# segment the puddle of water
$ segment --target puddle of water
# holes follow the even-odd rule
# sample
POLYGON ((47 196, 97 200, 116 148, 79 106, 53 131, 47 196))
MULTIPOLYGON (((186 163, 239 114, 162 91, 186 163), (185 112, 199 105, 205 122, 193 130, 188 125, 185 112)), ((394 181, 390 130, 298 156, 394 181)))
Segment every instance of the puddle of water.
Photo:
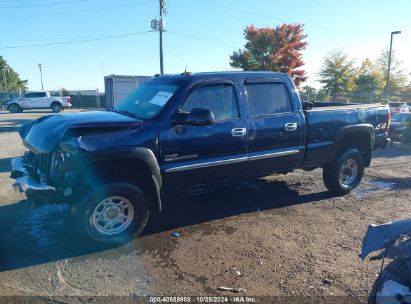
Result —
POLYGON ((358 188, 353 191, 351 193, 359 199, 365 198, 364 197, 373 192, 376 192, 386 190, 391 190, 396 186, 396 182, 391 182, 371 179, 369 180, 358 188))

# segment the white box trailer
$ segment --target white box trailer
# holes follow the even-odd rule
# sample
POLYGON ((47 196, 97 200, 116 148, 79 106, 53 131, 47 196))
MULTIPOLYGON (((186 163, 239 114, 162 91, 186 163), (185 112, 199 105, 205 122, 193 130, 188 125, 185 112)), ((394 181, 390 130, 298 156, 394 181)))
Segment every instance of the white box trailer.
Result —
POLYGON ((113 109, 120 101, 126 97, 139 86, 145 81, 151 78, 151 76, 136 76, 114 75, 104 76, 105 86, 106 108, 109 109, 113 109))

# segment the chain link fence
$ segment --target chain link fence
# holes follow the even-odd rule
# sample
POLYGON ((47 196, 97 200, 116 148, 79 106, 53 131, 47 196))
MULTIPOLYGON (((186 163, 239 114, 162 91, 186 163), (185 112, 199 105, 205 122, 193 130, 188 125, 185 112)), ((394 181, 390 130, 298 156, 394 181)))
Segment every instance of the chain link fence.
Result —
POLYGON ((369 93, 354 93, 334 95, 332 94, 310 94, 300 93, 301 100, 305 101, 318 102, 335 102, 358 103, 379 103, 386 104, 389 102, 404 102, 411 103, 411 93, 397 94, 391 94, 385 93, 381 94, 369 93))
MULTIPOLYGON (((106 108, 106 101, 105 94, 98 91, 98 89, 88 90, 70 90, 62 89, 60 90, 55 90, 49 91, 52 96, 70 96, 71 102, 73 108, 106 108)), ((21 96, 19 92, 0 92, 0 108, 4 108, 5 104, 7 101, 21 96)))

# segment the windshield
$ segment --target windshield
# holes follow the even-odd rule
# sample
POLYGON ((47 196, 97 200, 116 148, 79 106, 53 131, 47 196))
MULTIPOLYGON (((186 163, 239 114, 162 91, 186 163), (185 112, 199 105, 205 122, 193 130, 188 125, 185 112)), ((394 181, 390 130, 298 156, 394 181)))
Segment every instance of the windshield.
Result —
POLYGON ((138 87, 138 88, 116 106, 114 111, 125 112, 142 119, 149 119, 154 117, 160 113, 160 112, 178 89, 178 84, 147 82, 138 87))
POLYGON ((394 115, 392 119, 392 121, 397 122, 401 122, 406 120, 410 118, 411 116, 409 114, 405 113, 400 113, 395 115, 394 115))

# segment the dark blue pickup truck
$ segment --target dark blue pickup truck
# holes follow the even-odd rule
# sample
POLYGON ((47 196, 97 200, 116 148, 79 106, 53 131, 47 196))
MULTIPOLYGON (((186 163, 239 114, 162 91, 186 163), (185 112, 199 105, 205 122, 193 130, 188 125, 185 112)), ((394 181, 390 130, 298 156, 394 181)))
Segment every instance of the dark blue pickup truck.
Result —
POLYGON ((16 179, 13 188, 26 193, 28 198, 37 201, 59 201, 71 204, 82 229, 93 239, 102 242, 122 242, 142 232, 150 211, 161 211, 165 195, 171 192, 183 192, 219 186, 239 179, 261 177, 275 173, 286 173, 298 168, 309 170, 322 167, 325 185, 336 195, 346 195, 360 183, 366 166, 370 166, 372 151, 388 144, 387 132, 390 120, 388 107, 379 105, 359 105, 324 103, 318 104, 302 103, 290 77, 286 74, 267 72, 224 72, 174 75, 154 77, 146 82, 111 111, 100 111, 46 116, 22 126, 19 133, 29 151, 12 161, 12 178, 16 179))

